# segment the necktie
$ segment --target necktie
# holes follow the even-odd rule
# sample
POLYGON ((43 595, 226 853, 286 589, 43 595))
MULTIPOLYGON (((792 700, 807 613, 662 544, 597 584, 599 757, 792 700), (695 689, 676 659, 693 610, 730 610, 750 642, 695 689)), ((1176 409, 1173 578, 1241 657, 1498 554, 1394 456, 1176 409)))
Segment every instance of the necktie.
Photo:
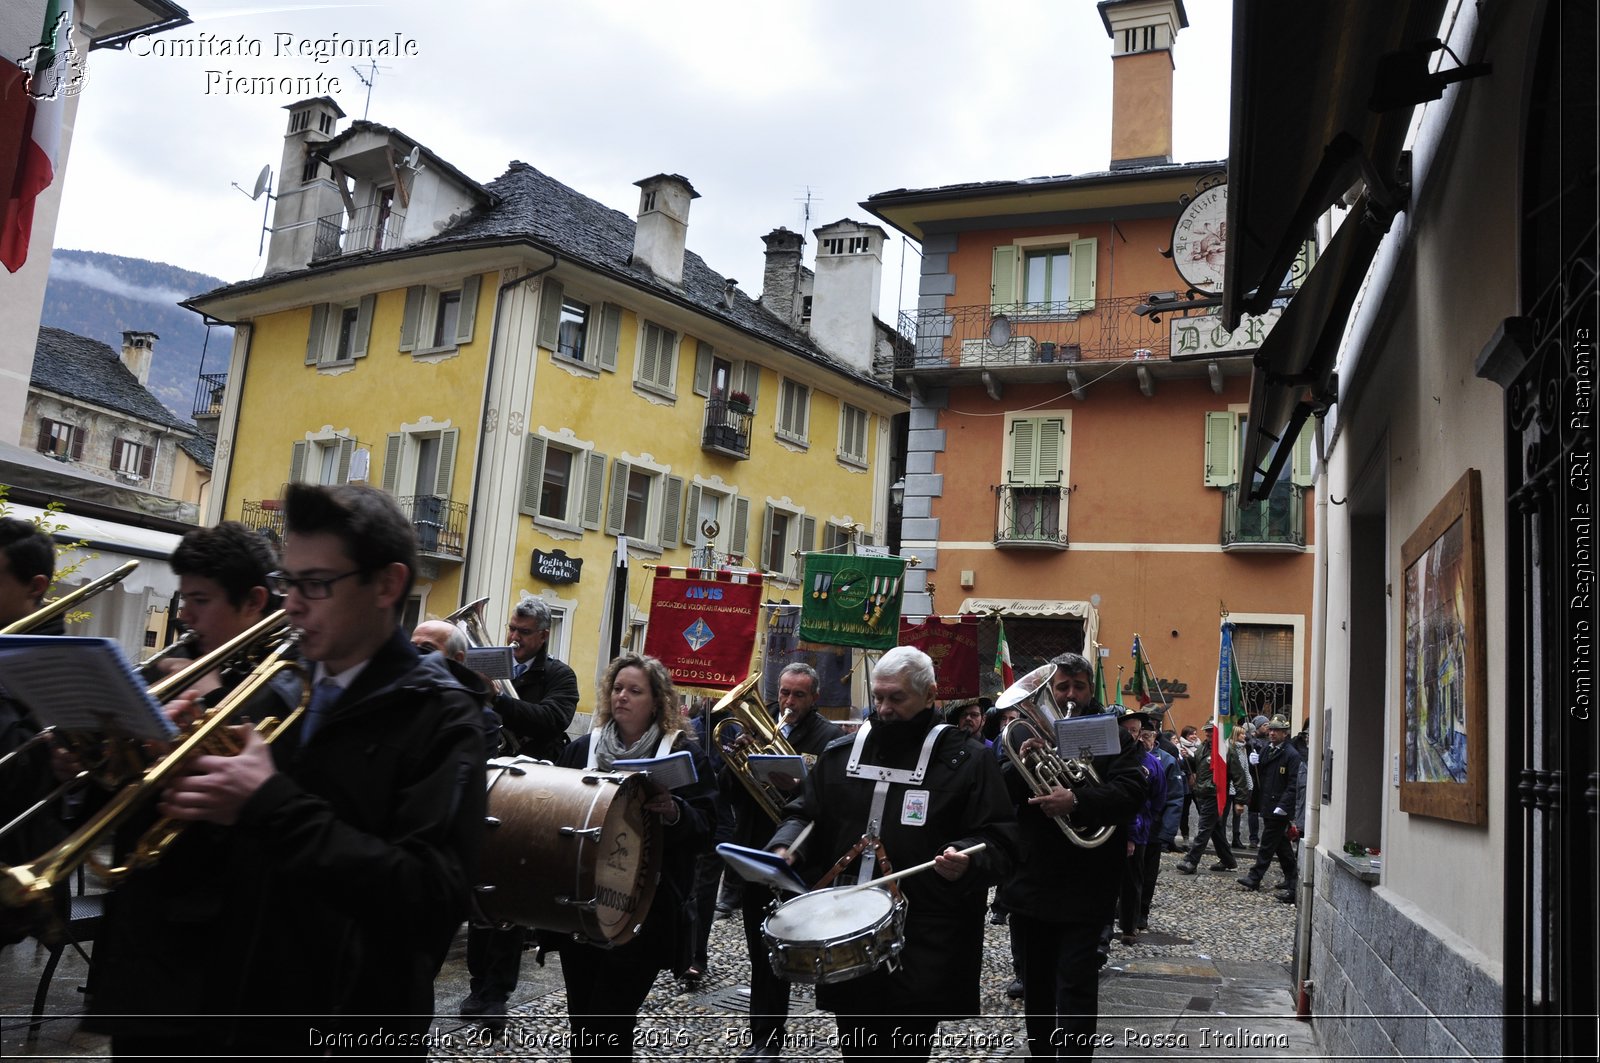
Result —
POLYGON ((316 684, 304 719, 301 726, 300 740, 302 745, 309 740, 322 723, 326 712, 339 698, 344 691, 333 679, 325 678, 316 684))
POLYGON ((529 662, 519 662, 514 665, 513 674, 514 679, 520 678, 529 667, 529 662))

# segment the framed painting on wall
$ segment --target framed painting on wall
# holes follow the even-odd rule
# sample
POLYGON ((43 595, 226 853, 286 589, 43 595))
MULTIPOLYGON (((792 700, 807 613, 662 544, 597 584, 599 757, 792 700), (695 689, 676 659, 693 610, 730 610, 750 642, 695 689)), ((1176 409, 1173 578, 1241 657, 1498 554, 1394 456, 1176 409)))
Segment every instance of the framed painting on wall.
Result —
POLYGON ((1481 480, 1477 469, 1469 469, 1403 544, 1403 613, 1401 657, 1404 663, 1400 741, 1400 809, 1405 812, 1479 825, 1487 821, 1486 656, 1481 480))

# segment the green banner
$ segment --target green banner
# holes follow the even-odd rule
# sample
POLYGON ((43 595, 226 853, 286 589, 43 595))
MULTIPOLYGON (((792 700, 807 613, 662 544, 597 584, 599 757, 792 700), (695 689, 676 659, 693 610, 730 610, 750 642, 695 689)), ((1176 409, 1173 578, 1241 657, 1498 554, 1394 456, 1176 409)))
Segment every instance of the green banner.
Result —
POLYGON ((809 553, 805 557, 799 637, 802 641, 879 650, 892 648, 898 641, 903 575, 906 562, 902 558, 809 553))

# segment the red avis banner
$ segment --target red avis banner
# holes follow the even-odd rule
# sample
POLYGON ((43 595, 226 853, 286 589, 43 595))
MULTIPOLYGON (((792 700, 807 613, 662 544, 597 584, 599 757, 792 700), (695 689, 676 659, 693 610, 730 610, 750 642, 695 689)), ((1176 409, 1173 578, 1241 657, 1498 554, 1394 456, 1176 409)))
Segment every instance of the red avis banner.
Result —
POLYGON ((978 697, 979 693, 978 619, 975 615, 950 619, 931 617, 921 622, 912 622, 901 617, 899 631, 899 644, 919 648, 934 661, 939 700, 978 697))
POLYGON ((749 675, 759 612, 762 583, 761 575, 658 567, 652 587, 645 653, 661 660, 678 684, 724 690, 734 687, 749 675))

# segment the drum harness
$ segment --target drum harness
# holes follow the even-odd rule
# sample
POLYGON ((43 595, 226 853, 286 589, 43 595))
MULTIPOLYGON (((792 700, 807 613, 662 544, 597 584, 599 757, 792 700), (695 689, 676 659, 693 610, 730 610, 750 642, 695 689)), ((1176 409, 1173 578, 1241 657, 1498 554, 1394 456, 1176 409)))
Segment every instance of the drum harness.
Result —
POLYGON ((871 721, 865 721, 857 731, 846 766, 846 777, 874 782, 874 789, 866 828, 861 845, 861 865, 855 883, 866 883, 872 879, 882 847, 880 837, 883 814, 891 784, 916 785, 923 781, 932 758, 934 748, 941 733, 952 725, 938 723, 928 733, 922 745, 916 766, 909 770, 862 763, 864 747, 872 726, 871 721))

